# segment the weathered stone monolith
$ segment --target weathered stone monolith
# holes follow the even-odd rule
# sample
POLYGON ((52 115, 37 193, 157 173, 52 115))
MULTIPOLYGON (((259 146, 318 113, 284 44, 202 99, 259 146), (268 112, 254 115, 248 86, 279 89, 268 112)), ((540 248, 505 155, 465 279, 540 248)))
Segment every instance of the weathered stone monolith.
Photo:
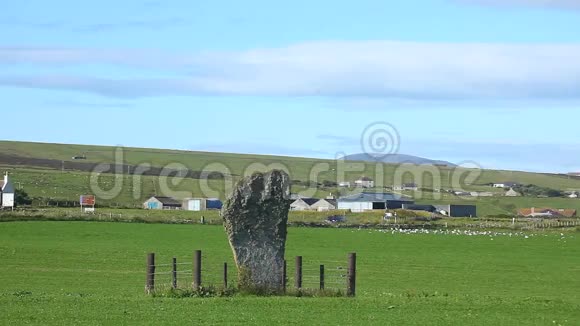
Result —
POLYGON ((222 211, 225 227, 238 269, 239 284, 242 289, 265 291, 279 291, 282 286, 283 271, 289 207, 290 183, 289 176, 283 171, 276 170, 265 174, 257 173, 240 181, 229 198, 225 202, 222 211))

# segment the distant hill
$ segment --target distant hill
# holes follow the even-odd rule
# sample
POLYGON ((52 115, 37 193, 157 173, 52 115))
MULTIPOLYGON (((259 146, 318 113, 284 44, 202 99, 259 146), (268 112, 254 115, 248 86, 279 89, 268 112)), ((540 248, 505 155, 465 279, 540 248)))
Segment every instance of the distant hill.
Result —
POLYGON ((395 164, 410 163, 420 165, 444 165, 452 167, 457 165, 446 161, 434 160, 416 156, 400 154, 390 154, 383 157, 375 157, 365 153, 361 154, 355 154, 344 157, 345 160, 350 161, 378 162, 390 164, 395 164))
MULTIPOLYGON (((287 168, 293 181, 292 192, 298 194, 305 190, 305 186, 320 163, 327 164, 329 170, 318 175, 319 184, 315 194, 308 193, 308 197, 325 198, 330 193, 339 193, 339 188, 330 185, 338 181, 337 171, 332 169, 337 161, 309 158, 171 150, 123 147, 122 158, 116 158, 118 147, 107 146, 0 141, 0 177, 6 170, 21 189, 25 190, 37 205, 46 205, 50 202, 65 206, 78 201, 80 195, 96 193, 95 183, 104 190, 115 190, 114 186, 119 179, 114 173, 132 174, 140 164, 150 164, 151 170, 143 171, 142 178, 123 176, 124 185, 118 195, 111 199, 101 198, 98 203, 118 207, 142 207, 142 203, 151 196, 160 192, 163 186, 188 195, 175 195, 195 198, 209 196, 205 191, 208 187, 214 191, 210 196, 225 198, 227 184, 221 175, 230 175, 236 181, 248 172, 248 168, 257 165, 281 164, 287 168), (188 173, 182 179, 160 178, 160 169, 176 163, 185 165, 188 173), (111 164, 113 170, 105 171, 96 181, 89 172, 99 163, 111 164), (207 183, 199 180, 199 171, 217 172, 208 175, 207 183)), ((461 190, 482 192, 495 191, 499 195, 503 192, 490 187, 492 183, 510 181, 565 191, 580 189, 580 178, 566 175, 545 174, 514 171, 482 170, 479 178, 471 184, 462 186, 461 190)), ((580 199, 556 198, 509 197, 495 196, 495 197, 471 199, 483 216, 512 213, 521 208, 540 207, 566 208, 580 210, 580 199)), ((413 162, 417 164, 452 164, 447 162, 406 155, 392 155, 386 157, 383 172, 385 185, 392 185, 399 170, 394 162, 413 162)), ((345 172, 345 180, 354 180, 363 176, 377 176, 376 162, 364 154, 346 158, 350 160, 367 161, 363 169, 345 172)), ((419 165, 409 168, 403 182, 419 182, 423 188, 434 188, 435 179, 423 173, 423 168, 419 165), (425 175, 422 180, 414 180, 413 172, 425 175)), ((423 193, 424 197, 418 202, 427 204, 446 203, 464 203, 466 199, 444 194, 442 200, 431 200, 429 193, 423 193)), ((447 189, 457 189, 452 180, 451 169, 442 168, 438 188, 447 189)), ((465 175, 466 170, 458 167, 459 176, 465 175)))

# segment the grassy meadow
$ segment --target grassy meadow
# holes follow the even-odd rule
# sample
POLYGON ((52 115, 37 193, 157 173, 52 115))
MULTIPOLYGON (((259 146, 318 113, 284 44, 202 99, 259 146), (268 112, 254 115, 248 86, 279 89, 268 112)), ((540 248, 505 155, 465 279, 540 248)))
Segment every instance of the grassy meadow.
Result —
MULTIPOLYGON (((294 181, 292 192, 324 199, 329 193, 337 194, 341 193, 336 187, 319 185, 314 192, 306 193, 313 168, 319 166, 323 171, 318 176, 318 182, 337 182, 337 161, 287 157, 149 149, 124 148, 124 163, 135 166, 144 163, 159 167, 177 163, 197 172, 209 166, 212 171, 225 171, 231 174, 234 182, 249 171, 260 170, 256 163, 266 165, 279 164, 286 168, 294 181)), ((156 176, 143 176, 139 178, 129 175, 103 174, 92 182, 105 191, 113 189, 116 181, 123 184, 120 191, 109 198, 99 198, 98 203, 115 207, 139 208, 144 200, 154 194, 168 193, 175 198, 194 197, 226 197, 228 188, 223 180, 170 179, 166 181, 156 176), (204 192, 204 188, 210 189, 210 193, 204 192)), ((9 171, 18 188, 22 188, 35 199, 34 205, 41 206, 52 200, 77 202, 80 195, 95 193, 95 187, 91 186, 91 174, 86 172, 7 164, 3 163, 0 170, 9 171)), ((489 198, 462 198, 447 194, 423 192, 419 195, 408 191, 406 195, 417 197, 418 203, 475 203, 478 207, 478 215, 483 216, 503 214, 514 214, 518 208, 537 207, 570 208, 580 210, 580 199, 556 198, 509 198, 500 196, 489 198)), ((82 162, 103 163, 114 163, 115 147, 53 144, 0 141, 0 153, 22 157, 37 158, 71 161, 73 156, 86 155, 87 160, 82 162)), ((464 190, 497 192, 498 196, 503 191, 484 185, 496 182, 512 181, 563 190, 580 189, 580 180, 561 175, 553 175, 512 171, 482 170, 477 179, 469 183, 464 177, 461 186, 464 190)), ((364 175, 377 179, 377 171, 382 171, 383 185, 391 185, 400 173, 404 182, 418 182, 425 188, 439 186, 430 175, 429 168, 416 166, 401 175, 397 165, 348 162, 342 167, 347 170, 356 170, 358 164, 363 169, 345 173, 346 180, 352 181, 364 175)), ((443 189, 452 189, 451 180, 455 174, 465 177, 474 170, 440 167, 436 172, 443 189)))
MULTIPOLYGON (((163 167, 172 163, 182 164, 192 170, 200 171, 209 166, 216 171, 227 171, 236 177, 243 175, 247 170, 260 169, 254 163, 266 165, 277 164, 286 167, 293 180, 306 181, 310 179, 312 169, 318 164, 328 164, 319 175, 319 181, 336 181, 337 162, 333 160, 259 155, 201 152, 154 149, 133 148, 125 147, 123 151, 124 164, 135 165, 147 163, 157 167, 163 167)), ((105 146, 99 146, 0 141, 0 152, 6 154, 34 158, 42 158, 67 161, 71 161, 71 157, 83 154, 88 158, 85 162, 101 163, 105 162, 109 163, 115 161, 115 147, 105 146)), ((517 171, 490 170, 484 168, 475 182, 463 185, 470 190, 478 190, 495 191, 489 187, 480 185, 499 182, 512 181, 524 184, 535 184, 541 186, 564 190, 573 189, 580 189, 580 179, 574 179, 564 175, 533 173, 517 171)), ((433 181, 428 173, 430 168, 416 166, 403 175, 402 182, 416 182, 425 187, 433 187, 433 181), (412 173, 416 174, 423 180, 414 180, 412 173)), ((377 166, 373 163, 363 163, 362 170, 347 172, 346 179, 351 181, 364 175, 374 178, 377 174, 377 166)), ((441 180, 441 187, 450 188, 454 169, 447 167, 439 167, 437 173, 441 180)), ((380 164, 384 172, 384 185, 392 185, 398 165, 388 164, 380 164)), ((346 162, 344 167, 347 171, 357 169, 360 162, 346 162)), ((465 176, 469 169, 459 169, 461 175, 465 176)))
MULTIPOLYGON (((78 201, 79 195, 93 193, 90 184, 90 177, 88 173, 73 171, 40 170, 25 168, 15 168, 11 173, 13 180, 18 180, 17 187, 21 186, 33 198, 39 198, 34 201, 34 206, 44 206, 51 199, 74 202, 78 201)), ((421 197, 416 199, 417 203, 434 204, 475 204, 478 209, 478 216, 483 217, 492 215, 513 214, 520 208, 537 207, 569 208, 580 211, 580 199, 560 198, 506 197, 459 197, 448 194, 441 194, 423 193, 421 197), (433 199, 433 195, 440 195, 441 198, 433 199)), ((98 199, 98 203, 114 207, 135 208, 140 208, 145 200, 159 189, 160 178, 151 176, 144 176, 137 182, 132 176, 124 175, 115 176, 103 174, 100 179, 100 187, 106 190, 111 189, 116 177, 122 179, 124 185, 118 196, 111 199, 98 199)), ((180 184, 172 189, 177 192, 188 192, 194 197, 203 197, 199 180, 189 179, 183 179, 180 184)), ((225 190, 223 180, 207 180, 208 185, 220 198, 225 198, 225 190)), ((323 188, 318 190, 314 196, 324 198, 331 192, 336 193, 336 189, 330 188, 323 188)), ((293 193, 301 190, 301 186, 293 186, 293 193)), ((405 194, 412 197, 414 193, 406 192, 405 194)), ((173 212, 165 214, 181 214, 173 212)))
MULTIPOLYGON (((479 218, 442 218, 432 219, 430 213, 416 211, 396 210, 398 218, 385 220, 383 211, 372 211, 360 213, 354 213, 342 210, 324 212, 308 211, 289 211, 289 225, 298 227, 335 228, 358 228, 389 229, 395 227, 400 227, 406 229, 420 229, 443 230, 457 229, 466 230, 472 229, 503 230, 513 232, 524 230, 548 229, 559 230, 566 232, 580 227, 580 219, 576 218, 543 220, 532 221, 522 218, 518 218, 515 223, 509 218, 503 216, 479 218), (345 216, 345 221, 336 224, 327 222, 327 217, 335 215, 345 216)), ((81 213, 78 208, 29 208, 12 211, 0 211, 0 222, 35 221, 56 221, 109 222, 159 224, 181 224, 192 225, 197 224, 222 225, 223 221, 218 210, 196 212, 179 210, 152 210, 108 208, 98 208, 94 214, 81 213)))
POLYGON ((476 236, 420 234, 395 234, 366 230, 290 228, 286 257, 304 256, 306 270, 313 269, 321 262, 345 262, 348 251, 358 252, 358 294, 356 298, 313 298, 236 296, 229 298, 190 298, 186 299, 152 298, 144 294, 146 252, 157 252, 158 263, 168 262, 175 256, 182 262, 191 260, 193 250, 204 249, 204 269, 209 281, 225 260, 231 262, 231 252, 222 227, 216 226, 69 222, 0 222, 0 324, 8 325, 117 324, 279 324, 346 325, 350 324, 397 325, 578 325, 580 321, 580 238, 578 233, 541 233, 525 236, 476 236))

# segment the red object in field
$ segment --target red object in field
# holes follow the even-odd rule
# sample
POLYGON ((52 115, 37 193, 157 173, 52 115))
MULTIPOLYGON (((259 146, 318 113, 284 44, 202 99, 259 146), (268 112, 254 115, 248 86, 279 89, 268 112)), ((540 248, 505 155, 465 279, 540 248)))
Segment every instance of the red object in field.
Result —
POLYGON ((95 196, 93 195, 84 195, 80 197, 80 201, 82 206, 94 206, 95 204, 95 196))

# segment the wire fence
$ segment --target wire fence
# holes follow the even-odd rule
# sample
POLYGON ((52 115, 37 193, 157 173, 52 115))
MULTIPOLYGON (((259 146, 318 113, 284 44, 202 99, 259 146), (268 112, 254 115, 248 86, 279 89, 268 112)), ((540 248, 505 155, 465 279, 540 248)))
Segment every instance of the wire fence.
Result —
POLYGON ((192 281, 192 275, 193 271, 191 262, 185 262, 187 260, 181 260, 182 262, 176 258, 167 263, 154 264, 154 273, 151 274, 154 280, 155 291, 165 291, 171 289, 182 289, 191 287, 192 281))
MULTIPOLYGON (((228 263, 217 263, 206 255, 202 255, 201 251, 195 251, 193 259, 181 260, 173 258, 166 262, 157 261, 154 252, 147 255, 146 285, 145 289, 147 293, 153 293, 157 291, 166 291, 172 289, 199 289, 203 287, 213 287, 227 289, 235 289, 239 287, 239 278, 238 271, 234 264, 228 263)), ((356 254, 351 253, 346 261, 330 260, 312 260, 304 261, 300 256, 295 259, 294 264, 288 261, 284 261, 283 275, 280 280, 280 287, 284 289, 307 290, 331 290, 344 291, 347 295, 354 296, 356 284, 356 254)))
MULTIPOLYGON (((321 289, 346 290, 348 283, 348 261, 314 260, 306 260, 302 262, 302 285, 304 288, 321 289)), ((295 263, 294 266, 290 269, 289 284, 294 285, 296 284, 296 271, 297 267, 295 263)))

